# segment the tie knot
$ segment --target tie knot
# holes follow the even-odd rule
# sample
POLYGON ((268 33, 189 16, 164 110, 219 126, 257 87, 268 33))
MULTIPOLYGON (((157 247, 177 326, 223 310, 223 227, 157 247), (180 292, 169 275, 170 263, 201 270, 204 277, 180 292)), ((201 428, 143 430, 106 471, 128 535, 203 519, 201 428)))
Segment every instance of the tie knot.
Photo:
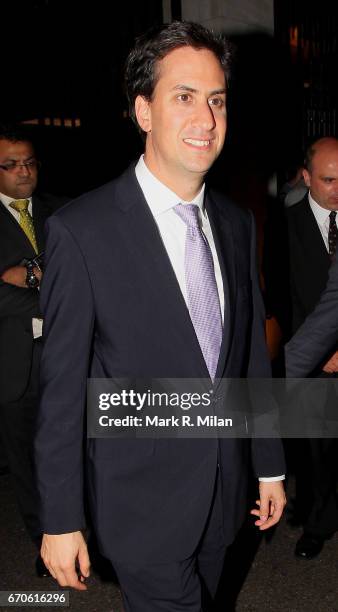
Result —
POLYGON ((19 212, 24 212, 28 210, 29 200, 27 199, 18 199, 20 200, 15 200, 9 204, 14 209, 19 212))
POLYGON ((195 228, 199 228, 199 219, 198 215, 199 207, 195 204, 179 204, 174 207, 176 214, 185 222, 188 227, 195 228))
POLYGON ((335 222, 337 213, 337 211, 331 211, 329 216, 330 220, 331 223, 335 222))

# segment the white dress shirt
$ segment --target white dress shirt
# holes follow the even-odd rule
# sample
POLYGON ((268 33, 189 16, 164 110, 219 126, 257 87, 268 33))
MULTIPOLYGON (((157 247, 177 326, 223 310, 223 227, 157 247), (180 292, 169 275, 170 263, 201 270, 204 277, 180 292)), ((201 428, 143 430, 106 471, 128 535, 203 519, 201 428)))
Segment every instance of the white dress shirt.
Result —
MULTIPOLYGON (((10 205, 14 200, 15 199, 4 194, 0 193, 0 199, 3 204, 16 220, 19 224, 20 216, 20 212, 11 207, 10 205)), ((29 198, 19 198, 22 199, 29 199, 28 210, 32 217, 32 199, 31 197, 29 198)))
MULTIPOLYGON (((177 204, 194 204, 198 206, 201 229, 209 244, 212 253, 216 282, 219 296, 222 318, 224 323, 224 311, 225 307, 223 282, 213 236, 204 203, 205 184, 191 202, 184 201, 156 178, 150 171, 146 165, 142 154, 135 168, 136 177, 161 234, 162 240, 187 305, 187 294, 185 276, 184 258, 187 226, 181 218, 173 210, 177 204)), ((284 480, 285 475, 258 479, 261 481, 271 481, 284 480)))
MULTIPOLYGON (((4 194, 0 193, 0 199, 2 203, 7 209, 17 222, 19 223, 20 219, 20 212, 16 210, 10 206, 14 199, 4 194)), ((32 326, 34 340, 42 336, 43 319, 33 317, 32 320, 32 326)), ((32 215, 32 197, 28 198, 24 198, 29 200, 28 208, 28 212, 32 215)))
MULTIPOLYGON (((326 209, 319 205, 313 198, 309 191, 308 197, 310 206, 312 211, 314 215, 320 231, 327 251, 329 252, 328 237, 330 221, 330 216, 331 210, 326 209)), ((337 224, 337 215, 336 217, 336 226, 337 224)))
POLYGON ((213 259, 214 269, 223 323, 224 319, 224 293, 222 276, 212 232, 204 204, 204 198, 205 184, 191 202, 186 202, 157 179, 146 166, 142 155, 135 169, 137 179, 158 227, 166 250, 170 260, 182 293, 187 305, 187 296, 184 259, 187 225, 174 211, 174 207, 179 204, 194 204, 198 206, 199 210, 200 227, 210 247, 213 259))

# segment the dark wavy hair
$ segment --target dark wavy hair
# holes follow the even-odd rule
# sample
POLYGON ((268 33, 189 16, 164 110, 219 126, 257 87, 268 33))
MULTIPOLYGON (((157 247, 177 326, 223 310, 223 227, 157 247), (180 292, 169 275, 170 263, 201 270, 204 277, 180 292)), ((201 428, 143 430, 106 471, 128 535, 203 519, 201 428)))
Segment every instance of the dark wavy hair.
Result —
POLYGON ((211 51, 219 61, 223 69, 227 83, 230 76, 230 70, 231 48, 229 43, 222 34, 217 34, 197 23, 181 21, 176 21, 152 28, 136 39, 134 47, 129 54, 125 66, 125 86, 129 107, 129 114, 140 131, 135 114, 135 100, 139 94, 150 101, 159 77, 157 63, 172 51, 181 47, 188 46, 198 49, 206 49, 211 51))

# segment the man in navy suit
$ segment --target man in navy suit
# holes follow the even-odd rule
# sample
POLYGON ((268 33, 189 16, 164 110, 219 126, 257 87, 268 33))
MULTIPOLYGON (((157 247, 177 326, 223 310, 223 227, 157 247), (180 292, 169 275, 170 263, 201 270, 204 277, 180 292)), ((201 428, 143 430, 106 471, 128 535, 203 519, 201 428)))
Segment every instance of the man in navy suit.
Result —
MULTIPOLYGON (((39 430, 36 443, 37 462, 44 515, 42 557, 59 584, 85 589, 84 578, 89 572, 89 560, 84 539, 82 452, 82 439, 87 377, 142 379, 173 378, 210 379, 269 376, 269 365, 264 336, 264 315, 257 277, 254 223, 251 215, 205 188, 204 177, 222 149, 226 130, 226 95, 229 55, 227 43, 198 24, 176 22, 156 29, 140 38, 127 61, 126 80, 131 114, 145 138, 145 154, 119 178, 73 202, 50 221, 48 230, 47 265, 41 296, 46 325, 42 366, 42 395, 39 430), (77 558, 82 578, 78 579, 74 563, 77 558)), ((201 590, 214 597, 226 552, 245 516, 247 475, 250 452, 249 439, 203 439, 92 439, 88 446, 88 482, 93 520, 101 550, 112 561, 120 582, 126 610, 136 612, 201 610, 201 590)), ((279 520, 285 503, 283 484, 284 460, 279 440, 257 439, 252 441, 253 467, 260 480, 260 508, 252 511, 259 529, 267 529, 279 520)), ((123 143, 115 142, 116 152, 123 143)))

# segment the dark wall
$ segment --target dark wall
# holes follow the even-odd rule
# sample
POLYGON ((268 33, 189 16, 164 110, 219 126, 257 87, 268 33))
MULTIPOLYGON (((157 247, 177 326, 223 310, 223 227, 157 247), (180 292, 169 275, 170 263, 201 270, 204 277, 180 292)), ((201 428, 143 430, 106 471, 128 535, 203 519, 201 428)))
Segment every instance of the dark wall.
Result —
MULTIPOLYGON (((2 75, 1 119, 25 120, 35 118, 54 117, 81 118, 81 129, 38 127, 34 131, 43 165, 41 180, 45 187, 74 195, 97 185, 118 174, 142 149, 142 143, 129 119, 123 118, 126 107, 122 84, 123 63, 136 35, 154 24, 162 22, 162 0, 139 0, 117 3, 113 0, 97 0, 89 4, 75 0, 10 0, 1 8, 2 25, 2 75)), ((234 41, 237 49, 229 106, 229 131, 224 153, 213 173, 220 187, 234 194, 244 202, 250 197, 251 183, 265 177, 278 167, 282 182, 287 169, 300 161, 307 132, 315 126, 320 136, 326 124, 322 119, 330 108, 337 108, 337 80, 334 60, 337 56, 337 10, 332 3, 297 0, 275 0, 275 39, 261 35, 237 37, 234 41), (297 49, 290 50, 290 28, 298 24, 299 34, 297 49), (333 51, 328 58, 328 48, 333 51)), ((171 3, 174 16, 180 17, 180 1, 175 0, 171 3)))
POLYGON ((338 134, 338 82, 337 78, 338 52, 338 3, 327 0, 275 0, 275 35, 286 70, 284 74, 289 76, 285 87, 293 86, 289 89, 288 122, 285 133, 289 141, 293 165, 302 160, 302 153, 309 144, 320 137, 338 134))
POLYGON ((136 35, 154 24, 162 22, 162 2, 155 0, 130 1, 118 4, 112 0, 97 0, 89 4, 72 0, 11 0, 2 10, 6 33, 2 41, 2 84, 8 94, 2 97, 1 120, 29 120, 33 118, 56 117, 81 118, 81 128, 77 129, 45 127, 36 127, 33 132, 43 164, 41 183, 52 190, 74 195, 97 185, 117 174, 142 148, 141 142, 129 119, 123 118, 123 114, 127 107, 123 91, 123 64, 136 35))

